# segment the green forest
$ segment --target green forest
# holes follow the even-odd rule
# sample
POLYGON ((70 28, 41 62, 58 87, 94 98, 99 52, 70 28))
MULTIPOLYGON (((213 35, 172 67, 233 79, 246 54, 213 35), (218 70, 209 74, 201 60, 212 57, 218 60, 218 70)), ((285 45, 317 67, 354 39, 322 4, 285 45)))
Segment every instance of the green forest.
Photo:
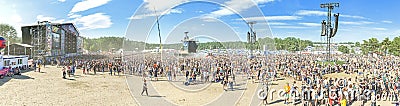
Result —
MULTIPOLYGON (((258 40, 255 44, 251 45, 245 42, 238 41, 232 42, 214 42, 198 43, 198 50, 211 49, 263 49, 263 45, 265 45, 268 50, 280 50, 297 51, 303 49, 308 46, 312 46, 313 42, 308 40, 302 40, 298 38, 290 37, 282 39, 280 38, 273 38, 275 39, 268 38, 264 38, 258 39, 258 40)), ((102 37, 98 38, 85 38, 84 44, 84 48, 87 50, 92 51, 107 51, 113 49, 111 48, 118 49, 123 48, 128 51, 135 50, 151 49, 155 49, 161 45, 157 44, 150 44, 148 43, 135 41, 127 40, 121 37, 102 37)), ((163 49, 181 49, 182 45, 183 44, 163 44, 163 49)))
MULTIPOLYGON (((291 52, 302 50, 308 46, 315 46, 312 44, 325 44, 321 42, 313 42, 309 40, 303 40, 299 38, 291 37, 283 38, 270 38, 262 38, 258 39, 256 43, 252 45, 247 44, 249 43, 239 41, 233 42, 214 42, 198 43, 198 50, 211 49, 258 49, 262 50, 264 44, 268 50, 282 50, 293 51, 291 52)), ((161 45, 157 44, 151 44, 142 42, 127 40, 121 37, 102 37, 98 38, 86 38, 84 42, 84 49, 91 51, 107 51, 113 48, 115 49, 119 49, 123 48, 128 51, 135 50, 151 49, 155 49, 161 45)), ((344 53, 354 53, 354 50, 350 48, 359 47, 363 54, 372 53, 376 53, 384 55, 388 54, 392 54, 397 56, 400 55, 400 37, 395 37, 391 40, 387 38, 381 41, 376 38, 372 38, 365 40, 361 42, 343 42, 337 44, 351 44, 351 47, 345 46, 339 46, 338 50, 344 53)), ((181 49, 182 44, 163 44, 163 49, 181 49)))

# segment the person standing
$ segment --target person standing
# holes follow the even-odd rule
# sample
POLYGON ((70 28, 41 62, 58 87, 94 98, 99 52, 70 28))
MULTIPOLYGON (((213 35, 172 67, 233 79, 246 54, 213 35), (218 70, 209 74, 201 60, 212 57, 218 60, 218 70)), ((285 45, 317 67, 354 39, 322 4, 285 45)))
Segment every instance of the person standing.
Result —
POLYGON ((288 104, 289 102, 289 98, 291 87, 290 88, 289 83, 285 83, 287 84, 284 86, 285 93, 285 97, 284 104, 288 104))
POLYGON ((147 86, 146 79, 144 79, 143 88, 141 95, 143 96, 143 93, 146 92, 146 96, 148 96, 147 86))
POLYGON ((173 80, 176 81, 176 74, 178 73, 176 73, 178 69, 178 67, 176 65, 172 73, 173 75, 173 80))
POLYGON ((71 74, 71 67, 69 66, 67 66, 67 70, 68 76, 69 78, 71 74))
POLYGON ((96 63, 94 63, 93 68, 94 71, 93 71, 96 76, 96 71, 99 71, 97 70, 98 68, 98 64, 96 63))
POLYGON ((72 65, 71 70, 71 75, 73 75, 74 77, 75 69, 75 65, 72 65))
POLYGON ((154 72, 154 77, 157 82, 158 80, 158 72, 159 70, 157 62, 156 64, 155 62, 153 66, 154 72))
POLYGON ((41 68, 41 64, 39 62, 38 68, 38 72, 40 72, 41 68))
POLYGON ((87 74, 85 72, 85 65, 82 65, 82 68, 83 74, 87 74))
POLYGON ((62 70, 63 74, 63 79, 66 79, 66 70, 65 65, 62 70))
POLYGON ((186 81, 188 81, 189 74, 189 70, 186 70, 185 74, 186 78, 186 81))
POLYGON ((109 74, 112 75, 112 68, 113 70, 112 66, 111 61, 108 65, 108 67, 107 67, 109 71, 109 74))
POLYGON ((102 70, 102 74, 103 72, 104 74, 105 66, 102 62, 101 66, 102 70))
POLYGON ((34 62, 33 64, 34 72, 36 72, 37 64, 37 62, 34 62))

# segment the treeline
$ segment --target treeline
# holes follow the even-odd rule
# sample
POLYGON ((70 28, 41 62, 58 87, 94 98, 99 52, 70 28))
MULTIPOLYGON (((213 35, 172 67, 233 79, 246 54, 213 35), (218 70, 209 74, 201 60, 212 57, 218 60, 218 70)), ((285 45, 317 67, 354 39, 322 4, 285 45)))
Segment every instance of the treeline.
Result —
POLYGON ((374 53, 385 55, 391 54, 392 55, 399 56, 400 54, 400 37, 394 37, 393 40, 391 40, 388 38, 383 38, 385 39, 380 42, 377 38, 371 38, 367 40, 363 40, 363 43, 360 45, 358 45, 362 47, 361 48, 363 54, 374 53))
MULTIPOLYGON (((309 40, 301 40, 300 38, 290 37, 285 38, 260 38, 255 44, 251 45, 245 42, 238 41, 234 42, 216 42, 198 43, 198 50, 211 49, 259 49, 263 51, 264 47, 268 50, 277 50, 298 51, 303 50, 308 46, 312 46, 316 43, 309 40)), ((117 50, 123 48, 128 51, 134 50, 153 49, 160 47, 160 44, 151 44, 142 42, 127 40, 121 37, 103 37, 99 38, 86 38, 84 42, 84 49, 91 51, 108 51, 113 48, 117 50)), ((371 38, 367 40, 363 40, 363 43, 358 42, 352 43, 353 42, 338 43, 341 44, 352 44, 351 48, 355 47, 359 47, 363 54, 374 53, 385 55, 384 54, 400 55, 400 37, 396 37, 391 40, 388 38, 383 39, 385 40, 380 41, 376 38, 371 38)), ((163 49, 181 49, 183 44, 163 44, 163 49)), ((339 47, 339 51, 341 51, 344 53, 354 53, 354 50, 342 45, 339 47)))
MULTIPOLYGON (((251 45, 245 42, 240 41, 228 42, 214 42, 198 43, 198 50, 211 49, 259 49, 263 51, 264 47, 268 50, 281 50, 296 51, 301 50, 308 46, 312 46, 313 42, 306 40, 302 40, 298 38, 290 37, 282 39, 280 38, 272 38, 274 39, 268 38, 260 38, 255 44, 251 45)), ((122 48, 128 51, 134 50, 155 49, 161 46, 158 44, 151 44, 143 42, 134 41, 125 39, 121 37, 101 37, 99 38, 86 38, 84 42, 84 48, 89 51, 108 51, 113 48, 117 50, 122 48)), ((163 49, 182 49, 182 44, 163 44, 163 49)))

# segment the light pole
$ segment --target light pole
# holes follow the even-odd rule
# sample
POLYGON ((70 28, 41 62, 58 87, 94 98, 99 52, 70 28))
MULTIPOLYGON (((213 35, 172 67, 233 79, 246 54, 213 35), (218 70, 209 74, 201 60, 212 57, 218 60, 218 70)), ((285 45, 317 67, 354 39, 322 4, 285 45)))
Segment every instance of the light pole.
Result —
POLYGON ((253 49, 254 49, 253 47, 256 42, 256 34, 253 29, 253 25, 257 23, 254 21, 246 23, 249 24, 250 32, 247 33, 247 38, 248 42, 249 46, 248 44, 249 47, 250 57, 253 57, 253 49))
POLYGON ((339 7, 339 3, 326 3, 324 4, 320 4, 320 7, 323 8, 328 8, 327 19, 327 21, 324 20, 321 22, 322 26, 321 36, 326 36, 327 38, 327 61, 331 61, 331 48, 330 50, 331 42, 331 38, 334 37, 337 31, 338 27, 338 21, 339 13, 335 14, 334 13, 335 21, 334 28, 332 28, 331 17, 332 11, 334 8, 335 7, 339 7))
POLYGON ((9 55, 10 51, 9 43, 11 32, 7 32, 10 34, 8 34, 7 47, 8 51, 7 49, 7 55, 9 55))

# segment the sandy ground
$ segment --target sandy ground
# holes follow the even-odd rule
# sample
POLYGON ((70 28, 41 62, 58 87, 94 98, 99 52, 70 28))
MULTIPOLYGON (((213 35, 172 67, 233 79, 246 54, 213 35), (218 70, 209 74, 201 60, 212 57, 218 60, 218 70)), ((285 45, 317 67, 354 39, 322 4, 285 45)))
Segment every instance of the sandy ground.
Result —
MULTIPOLYGON (((239 106, 247 106, 251 104, 253 95, 256 94, 258 89, 257 90, 258 83, 251 83, 253 82, 249 80, 247 83, 246 89, 247 88, 244 92, 242 96, 239 100, 236 105, 239 106)), ((255 98, 253 99, 257 99, 259 98, 255 98)))
MULTIPOLYGON (((171 102, 175 103, 174 104, 182 106, 182 105, 187 106, 197 106, 206 104, 211 102, 218 98, 223 92, 222 85, 218 83, 213 83, 206 88, 206 89, 194 92, 190 92, 183 90, 185 89, 180 89, 176 87, 172 84, 166 81, 153 81, 155 82, 151 82, 157 91, 160 95, 165 96, 165 98, 171 102)), ((166 79, 162 79, 160 80, 164 80, 166 79)))
POLYGON ((13 78, 7 77, 5 79, 1 79, 0 84, 0 105, 11 105, 15 106, 24 105, 30 106, 35 105, 93 105, 99 106, 100 105, 108 106, 113 105, 126 105, 133 106, 137 104, 132 97, 125 82, 125 76, 110 76, 105 73, 105 75, 100 75, 103 73, 99 73, 96 75, 82 75, 82 71, 78 69, 77 73, 75 78, 66 79, 62 79, 62 73, 60 68, 50 67, 45 68, 41 73, 32 71, 24 73, 21 75, 14 76, 13 78))

